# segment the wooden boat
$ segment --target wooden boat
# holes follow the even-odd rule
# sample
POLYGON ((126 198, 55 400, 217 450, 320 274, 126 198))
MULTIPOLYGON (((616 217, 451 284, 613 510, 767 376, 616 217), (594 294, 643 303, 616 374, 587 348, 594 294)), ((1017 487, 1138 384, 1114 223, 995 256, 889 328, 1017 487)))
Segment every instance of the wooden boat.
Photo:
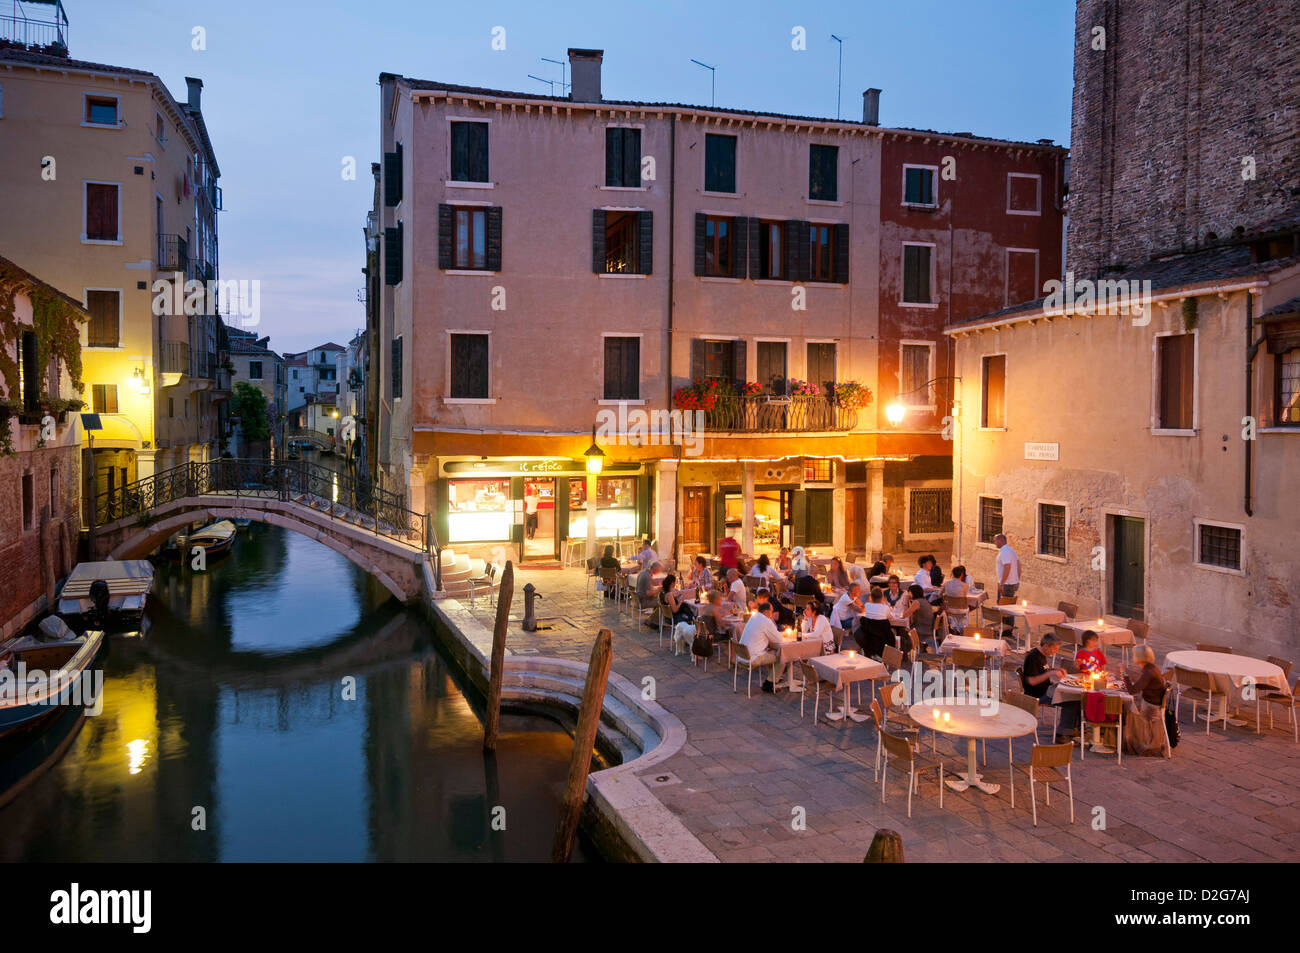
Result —
POLYGON ((237 529, 246 529, 250 527, 252 521, 247 518, 232 518, 231 522, 235 525, 237 529))
POLYGON ((88 672, 104 644, 104 632, 92 630, 81 636, 48 641, 29 636, 12 641, 0 648, 10 658, 0 673, 0 738, 31 728, 71 706, 81 707, 90 697, 91 684, 83 682, 90 677, 88 672))
POLYGON ((186 556, 192 555, 194 547, 200 547, 204 549, 208 558, 223 555, 229 551, 233 545, 236 531, 235 524, 229 520, 221 520, 203 528, 185 538, 183 553, 186 556))
POLYGON ((117 631, 140 628, 148 596, 154 580, 154 566, 147 560, 83 562, 77 565, 66 579, 58 596, 57 613, 78 632, 90 628, 117 631))

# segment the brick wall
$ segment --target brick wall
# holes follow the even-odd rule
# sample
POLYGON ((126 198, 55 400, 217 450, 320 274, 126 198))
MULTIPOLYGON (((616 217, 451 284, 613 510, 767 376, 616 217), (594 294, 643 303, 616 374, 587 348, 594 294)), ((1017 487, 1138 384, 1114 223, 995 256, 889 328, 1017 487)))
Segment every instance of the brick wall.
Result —
POLYGON ((1206 243, 1209 232, 1226 239, 1239 226, 1249 233, 1268 223, 1300 223, 1300 57, 1300 3, 1282 0, 1079 0, 1076 11, 1072 147, 1067 265, 1079 275, 1094 274, 1109 264, 1139 264, 1157 251, 1206 243), (1254 179, 1243 179, 1243 158, 1254 157, 1254 179), (1096 27, 1105 29, 1105 50, 1093 49, 1096 27))
POLYGON ((30 619, 34 606, 46 593, 48 584, 67 575, 76 561, 76 549, 80 527, 78 446, 44 448, 0 458, 0 639, 13 634, 30 619), (34 508, 30 528, 24 528, 23 476, 31 473, 34 508), (52 469, 56 471, 57 499, 51 519, 42 532, 42 513, 50 504, 50 477, 52 469))

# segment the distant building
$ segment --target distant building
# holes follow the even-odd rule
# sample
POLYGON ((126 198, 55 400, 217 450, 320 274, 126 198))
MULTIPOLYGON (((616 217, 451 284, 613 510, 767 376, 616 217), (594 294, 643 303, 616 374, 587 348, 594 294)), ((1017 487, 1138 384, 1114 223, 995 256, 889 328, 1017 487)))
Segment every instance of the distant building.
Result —
POLYGON ((10 260, 0 257, 0 306, 12 304, 11 312, 0 311, 0 322, 14 322, 4 329, 3 338, 17 343, 12 371, 0 375, 0 642, 10 637, 50 604, 56 583, 75 565, 81 521, 80 459, 81 418, 68 402, 76 399, 66 363, 53 355, 40 353, 34 317, 34 301, 78 322, 90 318, 79 301, 47 284, 10 260))
POLYGON ((993 537, 1004 532, 1021 556, 1021 595, 1038 603, 1076 602, 1081 618, 1141 619, 1162 636, 1225 645, 1250 654, 1293 656, 1300 642, 1296 547, 1300 518, 1293 494, 1300 463, 1300 149, 1295 122, 1300 106, 1294 51, 1300 47, 1300 6, 1244 0, 1189 6, 1146 0, 1113 0, 1083 0, 1077 6, 1070 218, 1066 259, 1071 279, 1038 301, 986 313, 969 310, 949 324, 962 409, 953 453, 959 491, 957 550, 975 578, 995 584, 993 537))
POLYGON ((336 434, 338 425, 339 366, 338 358, 346 350, 335 342, 328 342, 304 352, 285 353, 287 376, 287 396, 289 412, 289 429, 313 430, 332 439, 336 434))
POLYGON ((13 257, 47 281, 80 299, 91 317, 82 334, 86 409, 100 413, 103 428, 96 438, 96 492, 107 490, 110 479, 132 481, 185 462, 215 456, 220 442, 216 404, 227 396, 217 388, 218 318, 208 282, 218 278, 217 212, 221 206, 220 173, 201 109, 202 80, 187 77, 187 99, 177 101, 159 77, 149 71, 74 60, 67 55, 65 18, 56 4, 58 15, 39 49, 17 45, 32 42, 31 19, 0 17, 0 192, 4 197, 0 225, 0 254, 13 257), (183 284, 202 281, 201 291, 187 314, 183 284), (154 292, 159 280, 181 284, 182 294, 154 292))
POLYGON ((269 449, 273 458, 278 456, 284 446, 288 396, 286 362, 281 356, 269 348, 269 336, 259 337, 243 329, 228 327, 228 354, 233 370, 231 374, 232 383, 245 382, 259 389, 267 398, 271 434, 269 449))

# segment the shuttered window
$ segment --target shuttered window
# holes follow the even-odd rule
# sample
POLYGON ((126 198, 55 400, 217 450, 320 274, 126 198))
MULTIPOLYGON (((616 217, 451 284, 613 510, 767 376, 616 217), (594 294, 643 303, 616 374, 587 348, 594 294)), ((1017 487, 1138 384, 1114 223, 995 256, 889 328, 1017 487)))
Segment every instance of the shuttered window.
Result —
POLYGON ((756 381, 770 393, 776 395, 785 395, 787 387, 787 346, 786 342, 760 341, 756 343, 756 381))
POLYGON ((786 274, 786 223, 781 221, 761 221, 758 226, 758 236, 755 245, 758 256, 758 271, 750 277, 769 279, 783 279, 786 274))
POLYGON ((115 290, 93 290, 87 292, 87 311, 91 315, 87 330, 87 347, 118 347, 120 343, 120 292, 115 290))
POLYGON ((603 400, 638 400, 640 381, 640 337, 620 337, 606 336, 604 340, 604 377, 603 400))
POLYGON ((833 522, 832 517, 833 491, 829 489, 806 490, 807 534, 806 545, 816 545, 830 546, 833 541, 833 522))
POLYGON ((633 211, 602 211, 604 226, 603 274, 642 274, 640 263, 640 213, 633 211))
POLYGON ((690 370, 692 380, 702 380, 713 379, 735 384, 744 383, 746 370, 746 355, 747 343, 743 340, 694 339, 691 343, 691 363, 690 370))
POLYGON ((1194 381, 1195 335, 1190 333, 1163 336, 1157 338, 1159 363, 1159 428, 1189 430, 1194 427, 1194 381))
POLYGON ((403 395, 403 338, 399 336, 393 339, 391 350, 391 399, 400 399, 403 395))
POLYGON ((705 261, 704 274, 708 276, 732 276, 734 268, 733 253, 734 223, 732 218, 722 217, 706 216, 704 234, 704 253, 705 261))
POLYGON ((451 334, 450 339, 450 370, 449 397, 461 399, 488 399, 490 395, 489 349, 489 334, 451 334))
POLYGON ((116 384, 92 384, 92 412, 96 413, 111 414, 118 414, 117 388, 116 384))
POLYGON ((981 427, 997 429, 1006 427, 1005 405, 1006 361, 1005 355, 993 355, 982 358, 982 389, 981 427))
POLYGON ((800 220, 788 220, 786 224, 786 279, 797 282, 810 280, 810 245, 811 223, 800 220))
POLYGON ((809 342, 807 346, 807 382, 816 385, 822 394, 827 393, 828 386, 833 385, 836 379, 836 345, 832 342, 809 342))
POLYGON ((921 487, 908 489, 908 536, 943 534, 952 533, 952 489, 948 487, 921 487))
POLYGON ((933 206, 935 202, 934 191, 934 170, 930 168, 920 168, 913 167, 905 169, 905 181, 904 202, 910 205, 933 206))
POLYGON ((929 406, 931 402, 930 390, 926 386, 930 379, 930 360, 932 349, 928 344, 902 344, 901 349, 900 398, 907 406, 929 406))
POLYGON ((39 363, 39 350, 37 334, 33 331, 22 331, 18 341, 18 361, 20 376, 20 389, 24 410, 29 413, 35 412, 39 408, 40 396, 39 363))
POLYGON ((1275 425, 1293 427, 1300 426, 1300 348, 1295 348, 1275 354, 1275 425))
POLYGON ((385 284, 392 286, 400 284, 403 279, 403 223, 399 222, 396 228, 391 227, 385 229, 384 247, 385 265, 385 284))
POLYGON ((617 127, 608 127, 606 131, 606 166, 605 185, 611 187, 635 188, 641 185, 640 176, 641 154, 641 130, 637 128, 617 127))
POLYGON ((903 301, 909 303, 932 303, 931 284, 931 247, 924 245, 903 245, 903 301))
POLYGON ((736 137, 728 135, 705 134, 705 191, 724 193, 736 193, 736 137))
POLYGON ((389 207, 395 207, 401 202, 403 195, 403 164, 402 143, 397 143, 394 152, 385 153, 383 169, 385 205, 389 207))
POLYGON ((837 179, 838 146, 810 145, 810 155, 809 198, 815 200, 838 201, 837 179))
POLYGON ((502 209, 498 207, 462 207, 440 204, 438 225, 439 241, 439 269, 500 271, 502 264, 502 209))
POLYGON ((453 181, 468 182, 489 182, 489 153, 488 138, 489 124, 480 122, 451 122, 451 177, 453 181))
POLYGON ((120 241, 119 224, 119 187, 113 184, 93 183, 85 183, 85 202, 86 216, 85 229, 86 239, 98 241, 120 241))

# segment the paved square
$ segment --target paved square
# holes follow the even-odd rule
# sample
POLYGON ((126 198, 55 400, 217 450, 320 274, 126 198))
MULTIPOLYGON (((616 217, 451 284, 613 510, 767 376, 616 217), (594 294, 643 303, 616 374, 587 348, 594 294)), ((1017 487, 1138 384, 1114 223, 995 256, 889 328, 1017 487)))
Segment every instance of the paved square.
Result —
MULTIPOLYGON (((1279 708, 1276 729, 1257 735, 1249 728, 1213 729, 1209 737, 1190 722, 1190 705, 1182 706, 1182 739, 1172 759, 1126 757, 1121 768, 1112 756, 1073 761, 1076 821, 1070 825, 1064 789, 1057 787, 1047 808, 1039 786, 1039 827, 1032 826, 1026 777, 1017 777, 1015 809, 1010 805, 1006 741, 988 743, 986 779, 1003 785, 997 795, 947 792, 940 810, 933 770, 923 777, 908 819, 906 781, 891 770, 884 805, 872 774, 877 740, 872 724, 813 724, 810 703, 801 719, 798 695, 760 693, 732 692, 732 672, 711 662, 707 674, 686 655, 674 657, 666 635, 661 648, 657 629, 632 624, 630 617, 588 595, 581 570, 518 570, 507 650, 587 661, 597 629, 608 626, 614 633, 614 670, 639 686, 652 677, 657 701, 685 723, 688 743, 676 754, 645 774, 670 774, 681 783, 647 786, 721 861, 861 861, 877 828, 892 828, 902 835, 907 861, 1280 861, 1293 859, 1300 844, 1300 751, 1279 708), (522 630, 522 586, 531 581, 542 595, 541 619, 571 622, 531 634, 522 630), (806 830, 793 827, 798 815, 806 816, 806 830)), ((939 737, 938 752, 947 773, 965 764, 965 741, 939 737)), ((490 629, 495 611, 480 596, 472 611, 490 629)), ((1032 736, 1014 741, 1015 759, 1028 760, 1032 736)), ((1185 645, 1152 637, 1157 657, 1185 645)))

